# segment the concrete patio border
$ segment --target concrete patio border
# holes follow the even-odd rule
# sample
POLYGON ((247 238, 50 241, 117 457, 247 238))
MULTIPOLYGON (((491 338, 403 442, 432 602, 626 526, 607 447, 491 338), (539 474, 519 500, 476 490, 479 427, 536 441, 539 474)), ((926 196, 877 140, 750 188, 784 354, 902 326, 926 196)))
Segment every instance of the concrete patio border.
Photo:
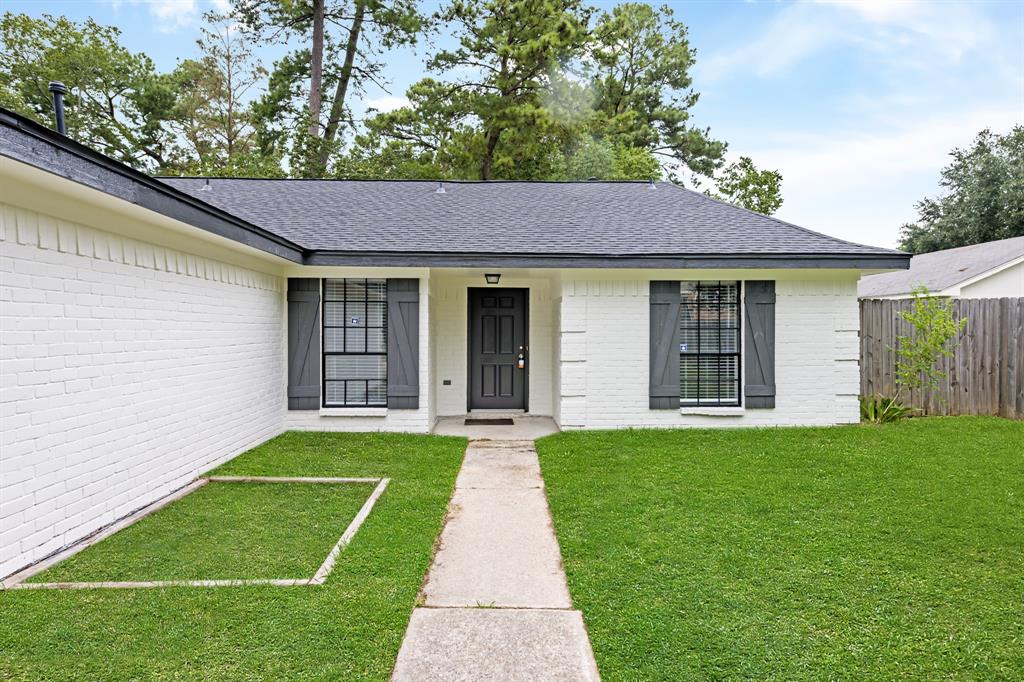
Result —
POLYGON ((100 531, 1 581, 0 589, 52 590, 97 589, 138 589, 172 587, 229 587, 258 585, 267 586, 297 586, 322 585, 332 571, 341 552, 350 542, 368 516, 390 482, 390 478, 322 477, 207 476, 199 478, 191 483, 113 523, 100 531), (375 487, 312 577, 300 579, 177 580, 28 583, 24 581, 148 516, 173 502, 181 499, 211 482, 238 483, 301 483, 334 484, 377 483, 375 487))

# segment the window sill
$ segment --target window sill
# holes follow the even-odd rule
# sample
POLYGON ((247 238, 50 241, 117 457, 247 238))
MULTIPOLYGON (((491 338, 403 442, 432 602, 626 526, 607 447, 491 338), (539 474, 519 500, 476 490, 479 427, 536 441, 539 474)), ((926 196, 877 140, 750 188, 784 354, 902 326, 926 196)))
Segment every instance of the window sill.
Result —
POLYGON ((716 407, 718 406, 686 406, 680 408, 680 414, 685 415, 722 416, 742 416, 746 413, 744 407, 740 406, 716 407))
POLYGON ((388 413, 387 407, 354 407, 350 408, 340 407, 324 407, 319 409, 319 416, 324 417, 386 417, 388 413))

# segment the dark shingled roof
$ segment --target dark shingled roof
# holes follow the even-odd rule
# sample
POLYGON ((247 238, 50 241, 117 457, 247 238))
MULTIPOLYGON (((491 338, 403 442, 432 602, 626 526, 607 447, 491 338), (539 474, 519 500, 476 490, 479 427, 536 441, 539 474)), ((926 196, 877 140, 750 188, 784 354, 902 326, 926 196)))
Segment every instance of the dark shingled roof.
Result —
POLYGON ((388 181, 153 178, 16 113, 0 108, 0 155, 248 246, 303 265, 478 267, 803 268, 906 269, 909 254, 846 242, 714 200, 668 183, 626 182, 444 182, 445 193, 437 193, 437 181, 388 181))
POLYGON ((445 193, 438 193, 437 181, 203 179, 162 177, 160 181, 312 251, 466 253, 617 256, 783 254, 859 256, 893 255, 899 252, 840 240, 715 200, 669 183, 625 182, 444 182, 445 193))

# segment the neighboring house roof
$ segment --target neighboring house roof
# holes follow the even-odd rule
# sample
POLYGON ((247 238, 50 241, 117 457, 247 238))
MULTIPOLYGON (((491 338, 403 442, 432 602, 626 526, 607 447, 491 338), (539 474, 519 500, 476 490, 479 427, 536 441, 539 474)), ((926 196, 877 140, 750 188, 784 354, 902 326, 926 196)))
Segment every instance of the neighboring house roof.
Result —
POLYGON ((905 268, 910 256, 902 252, 850 243, 727 204, 669 183, 618 182, 444 182, 445 193, 439 193, 437 181, 390 181, 152 178, 17 114, 0 109, 0 154, 193 225, 300 263, 318 265, 591 267, 905 268))
POLYGON ((916 286, 923 284, 933 293, 941 292, 997 269, 1024 256, 1024 236, 912 256, 908 270, 868 276, 861 279, 858 288, 858 297, 865 298, 895 296, 911 293, 916 286))

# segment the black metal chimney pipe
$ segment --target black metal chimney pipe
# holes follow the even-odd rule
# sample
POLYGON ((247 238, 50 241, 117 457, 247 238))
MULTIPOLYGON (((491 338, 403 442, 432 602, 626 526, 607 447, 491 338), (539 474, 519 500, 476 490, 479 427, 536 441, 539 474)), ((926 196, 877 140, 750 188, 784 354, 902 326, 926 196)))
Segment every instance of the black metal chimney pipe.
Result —
POLYGON ((49 81, 49 90, 52 94, 55 120, 57 132, 63 135, 67 135, 65 120, 63 97, 67 90, 66 86, 62 82, 56 81, 49 81))

